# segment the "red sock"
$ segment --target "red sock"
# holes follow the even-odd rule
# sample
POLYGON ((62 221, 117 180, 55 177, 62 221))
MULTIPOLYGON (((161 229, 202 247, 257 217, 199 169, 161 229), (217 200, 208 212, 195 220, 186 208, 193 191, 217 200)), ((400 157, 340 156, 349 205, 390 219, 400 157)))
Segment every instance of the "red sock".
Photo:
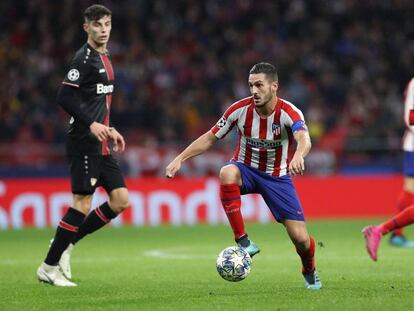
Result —
POLYGON ((297 247, 296 250, 301 259, 302 263, 302 273, 309 273, 314 271, 315 269, 315 262, 314 258, 315 250, 315 243, 314 239, 310 236, 310 244, 309 248, 305 251, 301 251, 297 247))
MULTIPOLYGON (((400 193, 397 203, 397 207, 400 212, 411 205, 414 204, 414 194, 403 189, 400 193)), ((399 228, 399 229, 394 230, 394 234, 398 235, 402 235, 403 233, 403 228, 399 228)))
POLYGON ((411 205, 411 206, 405 209, 398 214, 390 220, 380 225, 380 229, 383 235, 387 234, 388 233, 393 230, 404 227, 414 222, 414 205, 411 205))
POLYGON ((241 208, 240 187, 236 184, 225 184, 220 186, 220 196, 222 204, 224 209, 233 231, 235 239, 239 238, 246 234, 245 232, 244 223, 242 216, 240 206, 241 208))

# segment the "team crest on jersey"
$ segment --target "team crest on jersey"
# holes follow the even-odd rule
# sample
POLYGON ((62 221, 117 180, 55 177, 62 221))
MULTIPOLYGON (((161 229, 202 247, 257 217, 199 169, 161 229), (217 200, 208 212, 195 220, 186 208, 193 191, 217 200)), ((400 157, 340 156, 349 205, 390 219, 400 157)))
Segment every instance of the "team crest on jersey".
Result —
POLYGON ((217 125, 218 128, 222 128, 226 125, 227 121, 225 117, 223 117, 225 116, 221 117, 219 121, 218 121, 216 125, 217 125))
POLYGON ((272 131, 274 135, 280 135, 281 133, 281 126, 279 124, 273 123, 272 126, 272 131))
POLYGON ((72 69, 68 72, 67 76, 70 81, 75 81, 79 79, 80 74, 78 70, 76 69, 72 69))

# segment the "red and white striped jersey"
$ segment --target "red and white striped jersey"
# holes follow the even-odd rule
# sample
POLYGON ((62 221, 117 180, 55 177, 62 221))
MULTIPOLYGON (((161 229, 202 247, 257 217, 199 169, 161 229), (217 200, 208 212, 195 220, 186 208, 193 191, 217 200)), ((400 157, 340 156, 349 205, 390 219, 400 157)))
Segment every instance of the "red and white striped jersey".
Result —
POLYGON ((414 152, 414 77, 408 84, 405 91, 404 108, 404 122, 406 126, 405 133, 403 137, 403 150, 405 151, 414 152))
POLYGON ((266 118, 261 118, 255 108, 253 97, 249 97, 234 103, 228 108, 220 119, 211 130, 216 137, 220 139, 224 137, 235 125, 239 131, 238 144, 232 160, 237 161, 258 169, 274 176, 282 176, 288 174, 288 166, 294 152, 294 142, 293 131, 297 129, 302 129, 306 130, 303 113, 291 103, 285 100, 279 98, 272 114, 266 118))

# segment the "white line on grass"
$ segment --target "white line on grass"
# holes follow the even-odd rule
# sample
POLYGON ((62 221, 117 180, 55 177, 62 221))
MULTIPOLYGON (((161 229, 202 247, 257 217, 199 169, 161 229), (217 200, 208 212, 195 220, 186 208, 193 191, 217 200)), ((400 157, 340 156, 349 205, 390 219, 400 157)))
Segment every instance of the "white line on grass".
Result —
POLYGON ((162 259, 166 259, 171 260, 169 259, 183 260, 204 259, 213 259, 214 257, 215 256, 207 255, 203 255, 189 254, 181 253, 179 254, 170 252, 161 250, 159 249, 154 249, 156 250, 152 250, 144 252, 144 256, 150 257, 154 257, 162 259))
MULTIPOLYGON (((144 251, 141 255, 137 254, 133 256, 129 256, 109 257, 105 256, 89 257, 82 257, 76 254, 73 255, 73 263, 89 264, 92 263, 108 263, 129 261, 141 261, 145 257, 149 257, 164 260, 196 260, 194 259, 203 260, 214 260, 217 256, 204 253, 198 253, 199 249, 194 249, 187 246, 181 246, 179 247, 159 249, 155 249, 144 251)), ((0 266, 31 265, 40 263, 41 259, 36 258, 16 259, 9 258, 7 259, 0 259, 0 266)), ((261 260, 278 261, 293 260, 298 258, 296 254, 284 253, 286 254, 272 255, 268 255, 260 254, 256 257, 261 260)), ((366 261, 367 257, 362 255, 358 256, 347 257, 347 260, 358 261, 366 261)), ((329 260, 343 260, 343 256, 330 254, 327 258, 329 257, 329 260)))

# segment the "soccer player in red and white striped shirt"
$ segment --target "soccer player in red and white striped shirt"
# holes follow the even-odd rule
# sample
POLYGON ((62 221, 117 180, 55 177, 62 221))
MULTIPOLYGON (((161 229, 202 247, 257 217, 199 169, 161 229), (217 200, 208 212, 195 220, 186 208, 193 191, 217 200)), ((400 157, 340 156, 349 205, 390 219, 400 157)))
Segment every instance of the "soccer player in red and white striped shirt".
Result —
POLYGON ((380 242, 383 235, 393 232, 390 239, 390 244, 396 246, 414 248, 414 242, 407 240, 403 234, 403 228, 408 225, 414 223, 414 78, 410 80, 405 92, 404 107, 404 122, 406 126, 406 130, 403 139, 404 161, 404 184, 398 199, 397 205, 400 212, 391 219, 378 226, 368 226, 363 229, 363 234, 366 240, 366 248, 371 258, 377 262, 377 253, 380 242))
POLYGON ((183 161, 207 151, 217 140, 223 138, 232 128, 236 127, 239 135, 237 147, 232 160, 224 164, 220 172, 220 197, 225 211, 233 231, 236 242, 253 256, 260 251, 259 247, 249 239, 245 229, 240 207, 241 203, 240 195, 250 193, 260 193, 276 220, 284 225, 302 261, 302 272, 305 279, 306 287, 310 289, 320 289, 322 285, 315 269, 315 243, 313 238, 309 236, 304 220, 304 214, 293 184, 290 175, 302 175, 305 169, 304 160, 311 147, 310 139, 302 112, 291 103, 277 96, 278 84, 278 75, 275 67, 268 63, 258 63, 252 67, 248 80, 250 91, 252 96, 238 101, 231 105, 215 125, 191 144, 166 167, 166 176, 172 179, 180 168, 183 161))
MULTIPOLYGON (((404 96, 404 123, 406 127, 405 133, 403 137, 404 163, 404 184, 398 199, 397 204, 398 209, 401 213, 410 206, 414 204, 414 78, 411 79, 406 88, 404 96)), ((400 228, 393 231, 390 240, 391 245, 406 247, 414 247, 414 242, 407 240, 403 234, 403 229, 400 228)), ((414 222, 414 217, 411 221, 414 222)))

